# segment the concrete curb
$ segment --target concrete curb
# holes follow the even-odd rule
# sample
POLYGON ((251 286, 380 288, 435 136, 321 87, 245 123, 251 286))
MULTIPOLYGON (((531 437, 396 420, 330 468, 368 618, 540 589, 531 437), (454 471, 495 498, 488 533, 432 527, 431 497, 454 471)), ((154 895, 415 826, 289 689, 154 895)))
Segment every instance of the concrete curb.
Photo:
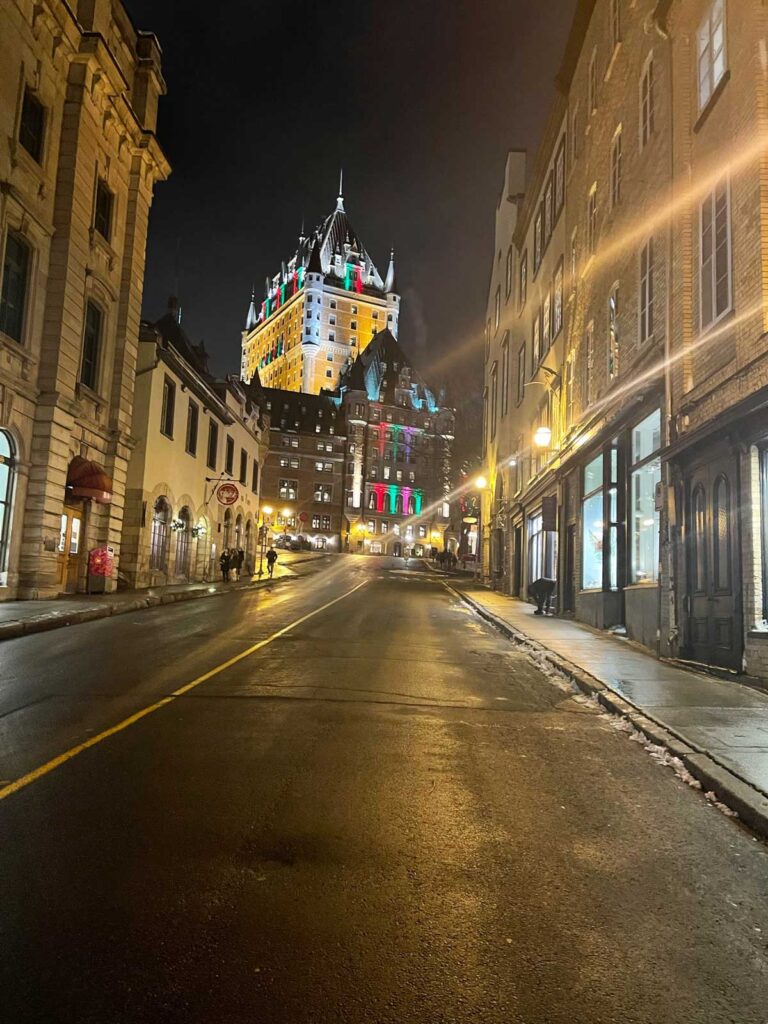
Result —
POLYGON ((0 642, 38 633, 75 625, 107 617, 131 613, 142 610, 191 600, 217 597, 245 590, 255 590, 268 583, 275 584, 299 578, 294 576, 282 576, 271 580, 265 579, 243 584, 236 584, 228 589, 183 591, 154 595, 137 596, 135 600, 107 603, 102 605, 60 612, 56 611, 29 620, 13 620, 0 624, 0 642))
POLYGON ((705 792, 714 794, 717 800, 736 813, 741 821, 763 838, 768 838, 768 797, 712 757, 706 750, 696 747, 617 693, 607 685, 578 666, 550 650, 494 614, 467 594, 455 588, 450 589, 500 632, 515 643, 540 655, 556 669, 572 681, 582 693, 595 698, 604 709, 626 720, 650 742, 667 750, 681 761, 690 774, 701 784, 705 792))

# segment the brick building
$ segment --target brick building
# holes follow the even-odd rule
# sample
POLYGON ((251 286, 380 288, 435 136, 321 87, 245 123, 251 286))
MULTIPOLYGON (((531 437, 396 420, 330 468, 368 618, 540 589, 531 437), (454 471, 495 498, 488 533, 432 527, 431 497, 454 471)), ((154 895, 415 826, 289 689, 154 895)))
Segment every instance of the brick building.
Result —
POLYGON ((431 547, 456 549, 457 535, 450 533, 451 450, 454 432, 454 412, 444 406, 423 380, 392 333, 384 329, 344 371, 334 398, 344 412, 348 426, 344 508, 349 550, 372 554, 386 554, 401 557, 426 555, 431 547))
POLYGON ((485 566, 502 587, 522 597, 538 575, 556 578, 558 610, 599 627, 624 627, 629 636, 663 654, 762 674, 768 670, 768 608, 765 552, 768 464, 763 452, 768 381, 766 269, 768 265, 766 76, 760 48, 767 27, 765 5, 753 0, 581 0, 559 72, 552 116, 523 201, 516 196, 521 156, 511 153, 497 221, 486 343, 486 457, 491 487, 484 496, 485 566), (544 303, 538 290, 531 318, 532 250, 549 215, 556 248, 564 247, 562 344, 552 346, 554 301, 547 303, 551 267, 542 253, 544 303), (561 124, 566 142, 562 240, 558 239, 549 181, 561 124), (519 353, 526 345, 541 355, 547 316, 539 307, 549 306, 549 357, 541 361, 546 380, 536 377, 528 357, 504 360, 504 338, 519 353), (550 513, 542 538, 536 504, 547 497, 550 513), (510 233, 512 271, 501 272, 510 233))
MULTIPOLYGON (((0 6, 0 599, 44 597, 85 588, 88 550, 106 544, 119 553, 126 473, 132 445, 131 420, 148 217, 155 183, 170 172, 154 134, 159 97, 164 93, 158 42, 152 34, 136 31, 120 1, 8 0, 0 6)), ((117 583, 114 573, 106 582, 109 590, 117 583)))
POLYGON ((305 541, 317 550, 341 551, 344 536, 343 506, 345 459, 347 432, 344 411, 325 394, 314 395, 272 388, 263 388, 265 409, 270 421, 270 442, 263 477, 261 498, 270 540, 285 543, 305 541))

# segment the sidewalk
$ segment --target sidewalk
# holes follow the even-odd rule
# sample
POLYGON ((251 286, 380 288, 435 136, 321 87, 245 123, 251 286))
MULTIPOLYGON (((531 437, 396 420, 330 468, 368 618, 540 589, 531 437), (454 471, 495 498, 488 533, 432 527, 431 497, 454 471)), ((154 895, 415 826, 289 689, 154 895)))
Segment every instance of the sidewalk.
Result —
POLYGON ((543 652, 552 665, 569 676, 585 692, 595 695, 604 706, 630 720, 651 742, 661 744, 682 760, 689 772, 752 827, 768 837, 768 696, 733 679, 724 680, 670 665, 629 642, 568 620, 535 615, 532 605, 456 579, 454 589, 485 618, 518 642, 528 642, 543 652))
MULTIPOLYGON (((72 595, 50 600, 0 602, 0 641, 111 616, 183 601, 218 596, 235 591, 262 586, 269 582, 266 574, 261 580, 258 576, 236 583, 224 583, 220 581, 170 585, 98 595, 72 595)), ((325 555, 310 553, 290 553, 281 551, 273 581, 296 578, 291 566, 315 560, 325 555)))

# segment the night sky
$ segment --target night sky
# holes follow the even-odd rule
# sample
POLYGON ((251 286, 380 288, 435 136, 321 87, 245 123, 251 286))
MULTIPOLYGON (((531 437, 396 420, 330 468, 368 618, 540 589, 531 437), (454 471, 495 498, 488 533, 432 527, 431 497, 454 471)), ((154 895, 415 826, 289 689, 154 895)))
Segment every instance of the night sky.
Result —
POLYGON ((400 340, 417 365, 437 364, 429 375, 436 386, 447 383, 453 402, 469 379, 475 392, 481 387, 481 338, 492 249, 494 214, 507 149, 537 146, 576 0, 444 0, 439 4, 415 0, 268 3, 240 0, 201 4, 182 0, 124 0, 137 28, 155 31, 162 45, 168 94, 161 102, 158 136, 174 170, 169 181, 158 185, 151 215, 144 316, 156 320, 174 289, 178 253, 183 324, 194 340, 205 339, 215 373, 239 372, 240 337, 254 280, 260 298, 264 281, 294 252, 303 216, 312 227, 333 209, 342 165, 346 211, 384 276, 390 245, 395 246, 402 311, 400 340))

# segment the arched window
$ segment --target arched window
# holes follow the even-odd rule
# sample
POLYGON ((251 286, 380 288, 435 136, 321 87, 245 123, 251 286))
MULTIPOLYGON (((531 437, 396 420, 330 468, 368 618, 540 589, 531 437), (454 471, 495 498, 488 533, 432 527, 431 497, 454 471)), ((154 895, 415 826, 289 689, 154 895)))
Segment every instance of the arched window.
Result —
POLYGON ((176 532, 176 546, 175 575, 189 578, 190 569, 191 537, 191 516, 189 508, 184 507, 180 510, 178 518, 180 525, 176 532))
POLYGON ((241 514, 237 515, 235 527, 235 548, 239 550, 243 548, 243 518, 241 514))
POLYGON ((223 547, 228 549, 231 545, 232 535, 232 513, 231 509, 226 509, 224 516, 224 524, 223 547))
POLYGON ((154 502, 150 544, 150 569, 167 572, 169 539, 169 527, 171 516, 171 508, 165 496, 161 496, 154 502))
POLYGON ((250 563, 250 558, 253 552, 253 522, 250 518, 246 523, 245 530, 245 551, 246 557, 250 563))
POLYGON ((731 588, 731 564, 730 488, 727 478, 721 474, 716 480, 713 491, 713 515, 712 520, 714 563, 714 588, 721 593, 729 593, 731 588))
POLYGON ((15 450, 11 436, 5 430, 0 430, 0 573, 7 572, 8 552, 10 539, 11 517, 11 510, 15 473, 15 450))
POLYGON ((374 511, 377 507, 377 501, 375 492, 371 491, 369 495, 368 502, 368 508, 374 511))
POLYGON ((403 499, 401 494, 398 494, 395 499, 395 514, 403 514, 403 499))
POLYGON ((408 500, 408 514, 412 516, 415 512, 415 498, 411 495, 408 500))

